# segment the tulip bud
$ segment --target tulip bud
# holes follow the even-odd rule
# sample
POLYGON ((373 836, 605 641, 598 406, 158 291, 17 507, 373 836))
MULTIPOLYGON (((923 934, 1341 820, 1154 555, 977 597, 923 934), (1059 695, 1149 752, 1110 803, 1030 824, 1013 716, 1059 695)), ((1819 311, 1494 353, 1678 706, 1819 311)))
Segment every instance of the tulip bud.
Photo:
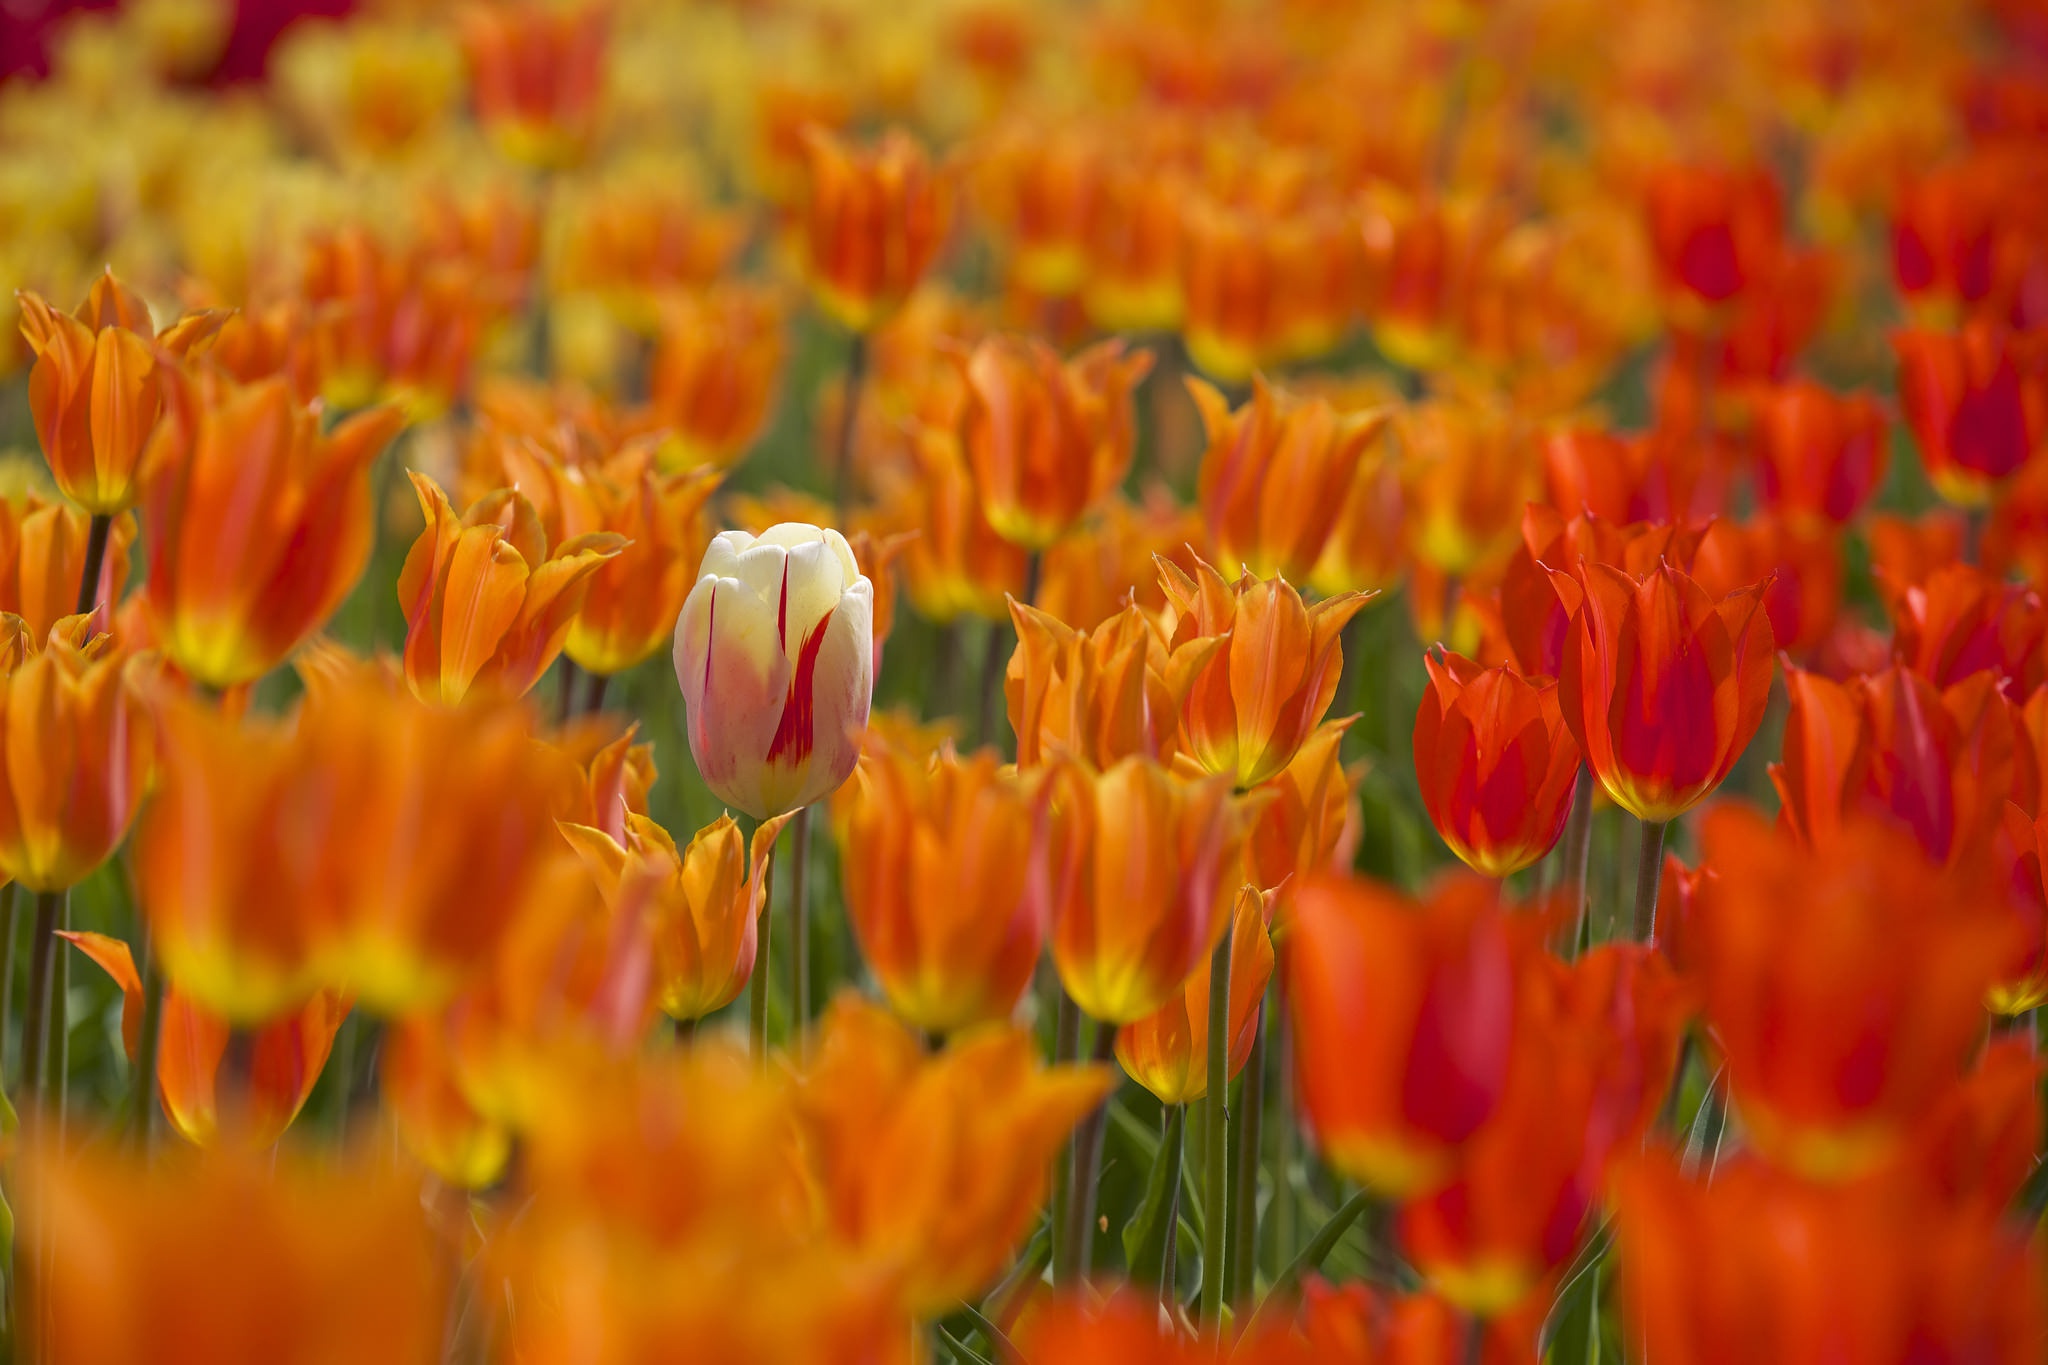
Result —
POLYGON ((731 530, 713 538, 677 625, 674 661, 687 708, 689 741, 701 776, 719 799, 759 819, 799 809, 827 796, 850 775, 858 759, 870 708, 873 667, 873 590, 840 532, 801 523, 781 523, 757 537, 731 530))

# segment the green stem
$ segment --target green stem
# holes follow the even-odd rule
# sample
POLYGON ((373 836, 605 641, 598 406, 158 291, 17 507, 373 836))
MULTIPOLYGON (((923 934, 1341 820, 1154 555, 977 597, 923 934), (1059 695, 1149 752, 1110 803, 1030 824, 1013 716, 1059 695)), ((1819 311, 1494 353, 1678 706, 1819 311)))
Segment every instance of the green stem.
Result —
MULTIPOLYGON (((51 1003, 50 1045, 52 1056, 51 1071, 44 1084, 49 1097, 49 1111, 53 1114, 58 1151, 63 1151, 66 1137, 69 1061, 68 1002, 72 953, 61 951, 55 954, 51 1003)), ((58 913, 60 931, 67 931, 72 927, 69 892, 61 895, 58 913)))
POLYGON ((1298 1255, 1276 1276, 1245 1335, 1254 1335, 1259 1322, 1270 1311, 1277 1311, 1286 1306, 1287 1297, 1305 1276, 1319 1268, 1344 1235, 1372 1205, 1369 1193, 1360 1190, 1335 1211, 1298 1255))
POLYGON ((1570 938, 1566 954, 1567 958, 1576 957, 1584 938, 1589 898, 1586 885, 1592 835, 1593 779, 1589 768, 1582 764, 1577 777, 1563 840, 1565 862, 1560 893, 1569 907, 1568 919, 1570 938))
POLYGON ((590 679, 585 706, 586 714, 596 715, 602 712, 611 679, 609 675, 592 673, 590 679))
POLYGON ((1272 1267, 1276 1274, 1296 1253, 1298 1234, 1298 1208, 1293 1179, 1296 1143, 1292 1030, 1284 999, 1284 987, 1276 985, 1270 1023, 1277 1066, 1279 1121, 1276 1126, 1274 1185, 1272 1204, 1272 1267))
POLYGON ((17 887, 11 880, 0 892, 0 924, 4 924, 4 941, 0 941, 0 1085, 5 1083, 7 1023, 12 1019, 12 1001, 16 962, 19 911, 17 887))
POLYGON ((1637 875, 1634 918, 1635 938, 1640 944, 1653 944, 1655 940, 1655 921, 1663 858, 1663 849, 1668 823, 1643 820, 1641 824, 1641 837, 1637 875))
POLYGON ((144 984, 143 1008, 130 1094, 129 1137, 136 1150, 146 1156, 151 1148, 156 1107, 156 1078, 164 989, 162 974, 155 960, 155 947, 145 920, 140 929, 138 945, 138 965, 144 984))
MULTIPOLYGON (((1054 1159, 1052 1211, 1053 1284, 1058 1288, 1069 1287, 1075 1272, 1074 1263, 1067 1258, 1070 1250, 1065 1233, 1075 1195, 1074 1169, 1077 1158, 1077 1141, 1071 1138, 1067 1145, 1054 1159)), ((1080 1019, 1078 1006, 1061 986, 1058 997, 1053 1061, 1057 1065, 1072 1063, 1078 1058, 1080 1019)))
POLYGON ((576 664, 565 653, 559 657, 558 680, 557 723, 565 726, 575 713, 574 698, 579 670, 576 664))
POLYGON ((977 741, 981 746, 1001 746, 1000 728, 1003 723, 1004 677, 1012 648, 1011 629, 1005 621, 989 620, 987 626, 980 679, 977 719, 977 741))
POLYGON ((800 1059, 806 1054, 811 998, 810 967, 810 923, 808 897, 808 852, 812 808, 807 806, 797 812, 790 828, 792 862, 791 901, 792 973, 791 1035, 795 1055, 800 1059))
POLYGON ((1219 1323, 1224 1299, 1225 1234, 1228 1222, 1227 1109, 1228 1040, 1232 934, 1226 929, 1219 941, 1211 962, 1207 1049, 1207 1089, 1204 1101, 1205 1217, 1200 1322, 1211 1325, 1219 1323))
POLYGON ((63 894, 46 892, 37 895, 36 914, 31 935, 30 978, 24 1025, 24 1046, 20 1088, 18 1092, 24 1104, 42 1101, 48 1069, 52 983, 54 977, 56 932, 63 894))
MULTIPOLYGON (((94 610, 98 602, 99 581, 102 575, 110 534, 112 517, 108 514, 96 513, 91 516, 84 564, 76 597, 76 612, 82 614, 94 610)), ((114 585, 117 592, 119 585, 114 585)))
POLYGON ((1267 1044, 1263 1015, 1256 1023, 1252 1047, 1243 1072, 1240 1122, 1236 1125, 1238 1136, 1238 1159, 1232 1216, 1229 1288, 1232 1302, 1244 1303, 1255 1289, 1257 1245, 1257 1196, 1263 1126, 1265 1057, 1267 1044))
POLYGON ((751 1054, 759 1068, 765 1069, 767 1062, 767 991, 771 962, 772 924, 772 895, 764 895, 756 929, 757 952, 749 983, 749 1037, 751 1054))
MULTIPOLYGON (((1096 1214, 1098 1173, 1100 1168, 1109 1098, 1108 1094, 1077 1127, 1073 1140, 1073 1183, 1064 1235, 1066 1243, 1064 1259, 1076 1281, 1086 1281, 1091 1269, 1096 1214)), ((1117 1027, 1098 1020, 1090 1059, 1099 1064, 1112 1060, 1117 1027)))

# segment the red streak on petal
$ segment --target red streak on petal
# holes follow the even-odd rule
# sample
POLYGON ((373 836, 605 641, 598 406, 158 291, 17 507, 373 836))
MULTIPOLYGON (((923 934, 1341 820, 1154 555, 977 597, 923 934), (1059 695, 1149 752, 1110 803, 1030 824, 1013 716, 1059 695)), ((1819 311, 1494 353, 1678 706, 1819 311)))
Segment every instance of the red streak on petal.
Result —
POLYGON ((829 610, 813 627, 804 640, 792 675, 784 709, 766 758, 770 762, 785 760, 794 765, 805 762, 812 752, 814 737, 814 675, 820 651, 833 613, 829 610))

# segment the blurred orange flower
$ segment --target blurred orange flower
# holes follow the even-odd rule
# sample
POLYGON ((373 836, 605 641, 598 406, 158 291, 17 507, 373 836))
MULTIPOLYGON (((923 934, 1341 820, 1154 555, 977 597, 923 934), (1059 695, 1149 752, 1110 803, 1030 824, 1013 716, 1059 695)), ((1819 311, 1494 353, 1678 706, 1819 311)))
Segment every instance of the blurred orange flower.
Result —
MULTIPOLYGON (((1206 961, 1196 968, 1179 994, 1151 1014, 1122 1026, 1116 1034, 1115 1055, 1127 1074, 1166 1105, 1186 1105, 1205 1096, 1208 1087, 1207 1060, 1211 963, 1206 961)), ((1231 925, 1228 1079, 1235 1079, 1250 1055, 1260 1021, 1260 1012, 1275 962, 1270 930, 1274 898, 1247 885, 1238 892, 1231 925)))
POLYGON ((724 467, 739 462, 762 431, 786 355, 785 310, 781 299, 762 290, 728 286, 665 301, 648 373, 648 410, 667 436, 658 448, 665 469, 685 470, 706 464, 724 467))
POLYGON ((459 32, 469 66, 476 114, 509 158, 550 170, 580 162, 595 134, 604 90, 611 22, 608 5, 580 0, 555 5, 540 0, 495 0, 467 5, 459 14, 459 32))
POLYGON ((1172 649, 1155 623, 1133 604, 1089 631, 1076 630, 1043 611, 1012 600, 1011 613, 1019 641, 1006 669, 1005 690, 1020 768, 1040 767, 1064 754, 1101 770, 1132 754, 1168 763, 1179 748, 1180 716, 1196 676, 1226 641, 1221 637, 1197 636, 1172 649))
POLYGON ((1771 388, 1756 399, 1759 492, 1767 505, 1793 518, 1818 519, 1837 525, 1846 525, 1882 486, 1887 469, 1890 437, 1888 417, 1877 399, 1867 394, 1837 394, 1811 381, 1801 380, 1771 388))
POLYGON ((2048 441, 2048 344, 2040 337, 1972 323, 1955 333, 1910 328, 1893 337, 1900 364, 1899 391, 1905 419, 1914 436, 1927 477, 1947 502, 1968 508, 1992 502, 1995 491, 2048 441))
POLYGON ((807 170, 799 221, 806 273, 822 310, 851 332, 867 333, 898 310, 930 268, 946 241, 952 212, 950 183, 909 133, 891 127, 873 147, 856 147, 820 125, 811 125, 802 134, 807 170))
MULTIPOLYGON (((20 616, 34 639, 44 639, 59 619, 75 613, 87 555, 89 515, 67 503, 47 501, 30 491, 20 503, 0 498, 0 609, 20 616)), ((96 605, 110 607, 118 602, 128 577, 136 524, 133 516, 125 515, 114 518, 94 595, 96 605)))

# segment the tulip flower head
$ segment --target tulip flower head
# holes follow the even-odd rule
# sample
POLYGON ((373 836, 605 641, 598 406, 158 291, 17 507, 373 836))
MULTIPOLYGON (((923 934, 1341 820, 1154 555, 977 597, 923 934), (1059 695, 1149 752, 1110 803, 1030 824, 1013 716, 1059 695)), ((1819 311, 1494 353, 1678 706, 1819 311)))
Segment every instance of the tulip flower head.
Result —
POLYGON ((1550 566, 1559 597, 1574 614, 1560 669, 1559 694, 1564 717, 1590 769, 1614 801, 1647 822, 1666 822, 1704 799, 1725 779, 1762 721, 1773 671, 1773 637, 1760 583, 1715 602, 1690 576, 1664 562, 1642 576, 1583 560, 1571 574, 1550 566))
MULTIPOLYGON (((32 638, 44 639, 58 620, 75 613, 86 557, 90 526, 88 514, 61 501, 46 501, 32 492, 20 503, 0 499, 0 610, 21 616, 32 638)), ((135 518, 126 514, 112 520, 105 556, 94 595, 96 604, 109 606, 118 601, 129 576, 131 547, 136 535, 135 518)))
POLYGON ((1416 770, 1429 817, 1454 853, 1480 873, 1499 878, 1536 863, 1562 834, 1579 768, 1579 750, 1564 722, 1554 682, 1531 683, 1506 666, 1487 670, 1454 653, 1438 650, 1424 656, 1429 678, 1416 720, 1413 742, 1416 770))
MULTIPOLYGON (((1211 963, 1198 965, 1179 994, 1150 1015, 1119 1028, 1114 1051, 1125 1072, 1166 1105, 1190 1104, 1207 1094, 1207 1046, 1211 963)), ((1246 886, 1239 891, 1232 919, 1228 1059, 1229 1079, 1234 1079, 1247 1061, 1257 1033, 1261 1009, 1275 961, 1269 925, 1275 896, 1246 886)))
POLYGON ((1893 338, 1901 368, 1899 383, 1905 421, 1913 433, 1927 476, 1946 501, 1964 508, 1987 505, 1997 491, 2048 439, 2048 346, 2039 334, 2018 334, 1975 322, 1954 333, 1909 329, 1893 338))
POLYGON ((729 530, 713 538, 677 624, 674 663, 688 711, 688 737, 700 774, 719 799, 759 819, 803 808, 833 792, 855 769, 869 713, 873 672, 873 588, 840 532, 803 523, 781 523, 756 536, 729 530))
POLYGON ((170 401, 167 390, 178 361, 215 334, 227 315, 223 313, 192 313, 158 334, 146 303, 107 271, 97 279, 75 316, 56 311, 34 293, 20 294, 22 332, 37 356, 29 378, 29 401, 37 434, 55 481, 66 496, 93 515, 113 515, 132 507, 138 499, 137 477, 148 440, 170 401))
POLYGON ((1180 714, 1195 676, 1225 641, 1220 637, 1196 637, 1171 650, 1155 622, 1133 604, 1090 631, 1076 630, 1046 612, 1014 601, 1010 604, 1019 642, 1006 670, 1005 687, 1010 722, 1018 743, 1018 766, 1039 768, 1060 754, 1077 758, 1099 769, 1133 754, 1170 762, 1177 747, 1180 714))
POLYGON ((951 215, 951 188, 916 141, 904 130, 891 128, 873 148, 854 147, 825 128, 813 124, 802 135, 807 171, 800 224, 806 271, 821 308, 848 330, 866 334, 901 308, 943 247, 951 215))

